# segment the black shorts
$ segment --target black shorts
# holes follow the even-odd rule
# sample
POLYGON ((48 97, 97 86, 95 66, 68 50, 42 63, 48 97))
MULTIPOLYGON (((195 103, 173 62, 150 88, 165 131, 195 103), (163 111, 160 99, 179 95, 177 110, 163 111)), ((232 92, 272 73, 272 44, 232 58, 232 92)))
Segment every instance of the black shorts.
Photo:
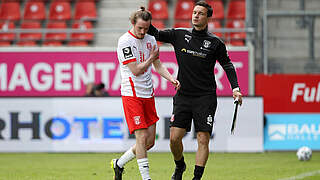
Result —
POLYGON ((184 128, 188 133, 191 129, 191 125, 192 119, 195 127, 195 132, 209 132, 211 136, 213 126, 214 118, 217 105, 217 95, 191 96, 185 96, 177 93, 173 99, 173 115, 170 123, 170 127, 175 127, 184 128))

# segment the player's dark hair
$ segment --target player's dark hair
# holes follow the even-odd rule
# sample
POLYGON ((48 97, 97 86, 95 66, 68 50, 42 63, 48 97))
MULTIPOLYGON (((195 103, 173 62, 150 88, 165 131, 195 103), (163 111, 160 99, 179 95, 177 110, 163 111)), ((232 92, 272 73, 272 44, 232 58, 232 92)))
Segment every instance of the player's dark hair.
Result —
POLYGON ((130 20, 132 24, 136 24, 138 18, 143 19, 141 20, 147 21, 152 20, 152 16, 150 11, 146 10, 144 6, 141 6, 139 10, 138 10, 131 14, 133 15, 130 16, 130 20))
POLYGON ((200 1, 199 1, 194 5, 197 6, 202 6, 206 8, 207 10, 207 17, 211 17, 213 13, 213 10, 211 6, 206 2, 202 0, 200 1))

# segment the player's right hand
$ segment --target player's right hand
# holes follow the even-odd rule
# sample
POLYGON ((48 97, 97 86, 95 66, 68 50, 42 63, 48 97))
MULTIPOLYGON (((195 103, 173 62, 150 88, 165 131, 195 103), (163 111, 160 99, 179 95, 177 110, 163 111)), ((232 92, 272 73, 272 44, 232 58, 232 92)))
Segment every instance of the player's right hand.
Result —
POLYGON ((150 57, 152 60, 153 61, 157 60, 158 58, 159 60, 159 49, 160 48, 156 47, 156 45, 154 45, 151 50, 150 53, 150 57))

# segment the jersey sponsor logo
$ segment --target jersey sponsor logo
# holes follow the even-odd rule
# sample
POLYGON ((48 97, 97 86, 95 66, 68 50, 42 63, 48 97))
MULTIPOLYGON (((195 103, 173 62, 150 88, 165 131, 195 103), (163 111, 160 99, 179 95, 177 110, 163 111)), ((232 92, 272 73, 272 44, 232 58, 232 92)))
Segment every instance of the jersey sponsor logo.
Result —
POLYGON ((186 34, 185 36, 185 40, 189 43, 189 41, 190 41, 192 37, 191 36, 186 34))
POLYGON ((141 123, 140 118, 140 116, 134 116, 134 121, 136 125, 139 125, 141 123))
POLYGON ((211 42, 207 40, 205 40, 203 41, 203 45, 205 48, 209 48, 211 44, 211 42))
POLYGON ((130 46, 126 47, 122 49, 125 60, 126 59, 133 57, 133 54, 130 46))
POLYGON ((147 42, 146 45, 147 45, 147 49, 150 50, 152 49, 152 46, 150 42, 147 42))
POLYGON ((181 52, 186 52, 184 53, 191 54, 193 56, 201 57, 202 58, 206 58, 207 54, 204 53, 191 50, 188 50, 184 48, 183 49, 182 47, 181 52))

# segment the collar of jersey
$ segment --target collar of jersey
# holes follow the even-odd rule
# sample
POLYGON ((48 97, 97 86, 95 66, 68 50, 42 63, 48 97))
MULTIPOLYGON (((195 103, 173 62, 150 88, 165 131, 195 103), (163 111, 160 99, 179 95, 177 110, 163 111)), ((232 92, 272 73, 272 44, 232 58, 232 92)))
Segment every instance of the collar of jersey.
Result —
POLYGON ((127 32, 135 38, 138 39, 134 34, 130 32, 130 30, 127 32))
POLYGON ((208 26, 204 29, 199 31, 194 28, 192 29, 192 33, 198 35, 202 36, 207 34, 208 30, 208 26))

